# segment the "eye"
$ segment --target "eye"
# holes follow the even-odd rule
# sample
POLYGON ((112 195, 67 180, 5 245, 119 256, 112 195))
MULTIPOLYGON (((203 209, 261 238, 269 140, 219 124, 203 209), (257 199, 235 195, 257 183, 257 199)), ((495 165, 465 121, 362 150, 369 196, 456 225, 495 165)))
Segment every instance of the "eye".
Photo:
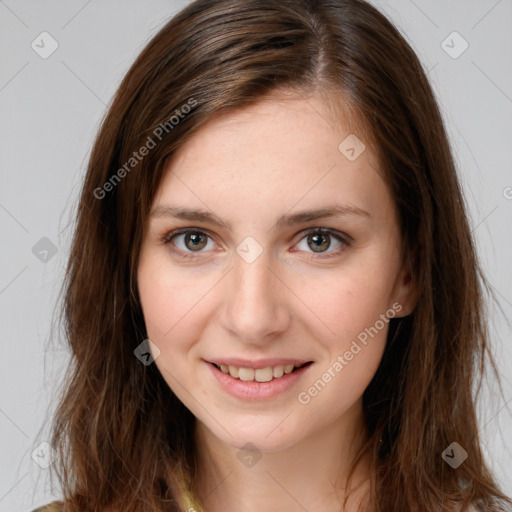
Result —
POLYGON ((341 252, 344 246, 349 246, 350 242, 347 236, 343 236, 332 230, 323 228, 314 228, 305 233, 307 235, 302 238, 297 246, 300 250, 304 250, 309 253, 308 248, 319 255, 314 257, 323 257, 324 253, 328 257, 333 254, 337 254, 341 252), (327 252, 327 249, 331 248, 333 238, 336 239, 335 247, 334 250, 327 252), (300 246, 301 242, 303 244, 302 249, 300 246))
POLYGON ((212 241, 209 235, 204 231, 193 229, 182 229, 168 234, 162 239, 162 243, 166 244, 171 243, 178 248, 178 250, 184 253, 184 257, 193 257, 192 253, 196 253, 203 252, 202 249, 207 248, 211 249, 213 247, 208 247, 208 242, 212 241))
MULTIPOLYGON (((346 235, 324 228, 314 228, 307 231, 303 237, 295 247, 305 252, 313 253, 313 258, 329 257, 340 253, 344 247, 350 246, 350 238, 346 235), (334 250, 326 251, 331 248, 333 238, 336 241, 334 250), (300 247, 301 243, 306 245, 300 247)), ((162 243, 166 245, 170 243, 174 246, 172 250, 185 258, 195 258, 194 253, 201 253, 213 248, 215 245, 210 235, 204 231, 199 229, 184 228, 169 233, 162 238, 162 243)))

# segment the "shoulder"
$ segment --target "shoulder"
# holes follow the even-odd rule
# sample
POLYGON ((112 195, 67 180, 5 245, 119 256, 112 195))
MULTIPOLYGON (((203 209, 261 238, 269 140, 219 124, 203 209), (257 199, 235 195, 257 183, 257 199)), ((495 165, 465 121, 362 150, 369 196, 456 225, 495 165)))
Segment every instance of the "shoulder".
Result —
POLYGON ((59 512, 62 510, 63 504, 61 501, 56 501, 51 503, 33 510, 32 512, 59 512))

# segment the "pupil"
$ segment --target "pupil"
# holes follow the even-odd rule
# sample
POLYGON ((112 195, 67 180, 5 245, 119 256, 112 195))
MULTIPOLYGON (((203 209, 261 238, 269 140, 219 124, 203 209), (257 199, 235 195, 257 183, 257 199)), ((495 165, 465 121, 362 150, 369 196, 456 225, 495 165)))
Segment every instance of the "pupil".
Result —
POLYGON ((315 234, 317 235, 312 235, 311 238, 314 242, 314 246, 312 247, 315 252, 322 252, 317 250, 318 249, 324 250, 328 248, 330 244, 327 237, 325 235, 321 234, 315 234), (320 238, 327 242, 326 243, 318 245, 317 244, 320 238))
POLYGON ((202 235, 198 233, 193 233, 186 236, 187 241, 191 241, 194 247, 197 248, 203 248, 205 244, 204 240, 202 243, 201 239, 202 235))

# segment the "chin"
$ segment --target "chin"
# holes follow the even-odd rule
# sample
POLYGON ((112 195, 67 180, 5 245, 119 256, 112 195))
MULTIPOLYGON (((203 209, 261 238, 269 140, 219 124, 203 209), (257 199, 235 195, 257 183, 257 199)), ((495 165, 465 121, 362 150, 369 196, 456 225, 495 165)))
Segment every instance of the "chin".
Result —
POLYGON ((262 452, 275 452, 285 450, 304 439, 305 435, 304 425, 300 428, 287 420, 283 421, 287 414, 283 414, 278 417, 270 416, 266 418, 258 417, 257 422, 252 416, 249 418, 239 418, 239 421, 229 423, 230 427, 226 427, 227 432, 217 424, 213 425, 206 426, 221 442, 238 450, 243 449, 249 442, 262 452), (286 427, 283 423, 287 423, 286 427))

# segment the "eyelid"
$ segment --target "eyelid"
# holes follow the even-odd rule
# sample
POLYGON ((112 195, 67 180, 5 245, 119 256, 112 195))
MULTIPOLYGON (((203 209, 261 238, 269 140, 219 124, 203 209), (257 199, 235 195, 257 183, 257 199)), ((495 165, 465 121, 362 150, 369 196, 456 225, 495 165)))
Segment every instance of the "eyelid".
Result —
POLYGON ((327 234, 334 237, 339 239, 348 245, 354 240, 350 236, 345 233, 337 231, 336 229, 324 227, 314 227, 312 228, 308 228, 298 233, 297 237, 300 236, 299 241, 303 239, 306 236, 311 233, 320 233, 327 234))
POLYGON ((212 240, 214 237, 209 231, 203 228, 185 227, 187 228, 179 228, 166 233, 161 239, 162 243, 167 244, 173 238, 181 234, 195 233, 197 232, 209 236, 212 240))

